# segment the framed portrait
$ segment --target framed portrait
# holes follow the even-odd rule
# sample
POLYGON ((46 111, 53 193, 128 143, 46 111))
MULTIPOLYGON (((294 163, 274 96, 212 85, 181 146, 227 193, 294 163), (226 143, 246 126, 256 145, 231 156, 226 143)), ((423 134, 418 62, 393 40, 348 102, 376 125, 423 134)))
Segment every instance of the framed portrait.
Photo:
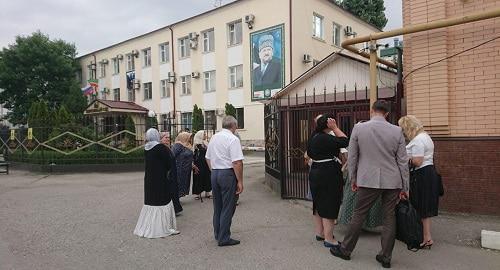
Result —
POLYGON ((250 34, 251 47, 251 87, 252 101, 262 100, 271 98, 274 94, 283 88, 284 84, 284 72, 285 68, 284 59, 284 24, 275 26, 258 31, 257 31, 250 34))

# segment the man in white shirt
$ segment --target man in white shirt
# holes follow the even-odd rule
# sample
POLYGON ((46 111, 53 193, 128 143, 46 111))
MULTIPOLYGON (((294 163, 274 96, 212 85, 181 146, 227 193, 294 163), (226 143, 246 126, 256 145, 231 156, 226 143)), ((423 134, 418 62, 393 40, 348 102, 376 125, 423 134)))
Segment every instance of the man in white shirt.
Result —
POLYGON ((237 120, 231 116, 225 116, 222 125, 223 129, 212 137, 208 146, 206 157, 207 162, 211 170, 211 180, 214 208, 213 222, 215 239, 218 241, 218 246, 230 246, 239 244, 240 241, 232 239, 230 229, 232 218, 235 212, 237 197, 243 190, 243 155, 240 141, 234 134, 237 128, 237 120))

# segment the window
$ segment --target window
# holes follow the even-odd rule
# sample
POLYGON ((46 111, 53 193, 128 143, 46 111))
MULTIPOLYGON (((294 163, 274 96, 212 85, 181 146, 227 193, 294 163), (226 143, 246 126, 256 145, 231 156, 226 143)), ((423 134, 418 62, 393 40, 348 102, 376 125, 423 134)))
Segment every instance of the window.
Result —
POLYGON ((82 70, 78 70, 76 73, 76 78, 78 82, 82 83, 83 81, 83 77, 82 70))
POLYGON ((170 84, 167 79, 165 79, 160 81, 161 93, 161 97, 164 98, 170 97, 170 84))
POLYGON ((243 70, 242 65, 238 65, 238 66, 229 67, 229 77, 230 83, 229 81, 230 88, 239 88, 243 87, 243 70))
POLYGON ((214 50, 215 43, 214 38, 214 30, 212 29, 210 30, 208 30, 202 33, 203 39, 203 52, 213 52, 214 50))
POLYGON ((209 130, 216 130, 217 126, 217 121, 215 111, 205 111, 205 121, 206 129, 209 130))
POLYGON ((333 39, 332 41, 333 45, 338 46, 340 46, 341 42, 341 26, 335 23, 333 25, 333 39))
POLYGON ((100 63, 100 78, 104 78, 106 75, 106 65, 104 63, 100 63))
POLYGON ((143 67, 147 67, 151 66, 151 48, 147 48, 147 49, 142 50, 143 58, 143 67))
POLYGON ((238 123, 238 128, 240 129, 244 129, 244 108, 236 108, 236 117, 235 117, 238 123))
POLYGON ((159 45, 160 61, 160 63, 165 63, 169 61, 169 43, 164 43, 159 45))
POLYGON ((315 13, 314 15, 313 13, 313 37, 323 39, 323 17, 315 13))
POLYGON ((90 66, 89 64, 88 71, 88 79, 94 79, 94 73, 92 67, 92 63, 90 66))
POLYGON ((216 90, 216 76, 215 71, 210 71, 208 72, 204 72, 204 92, 212 92, 216 90))
POLYGON ((181 76, 181 95, 190 95, 191 93, 191 76, 189 75, 185 75, 187 76, 181 76))
POLYGON ((148 100, 152 99, 152 84, 150 81, 149 83, 145 83, 143 84, 144 94, 144 100, 148 100))
POLYGON ((191 129, 192 125, 192 113, 190 112, 186 113, 181 113, 181 121, 182 129, 191 129))
POLYGON ((127 61, 127 71, 131 71, 135 70, 134 56, 132 54, 128 54, 126 55, 127 61))
POLYGON ((240 21, 234 22, 228 24, 228 45, 231 46, 240 44, 242 41, 242 24, 241 19, 240 21))
POLYGON ((127 91, 128 97, 128 101, 131 102, 135 102, 135 90, 133 89, 128 89, 127 91))
POLYGON ((113 90, 113 100, 116 101, 120 101, 120 89, 118 88, 114 89, 113 90))
POLYGON ((188 37, 184 37, 184 38, 179 39, 179 54, 181 59, 184 58, 186 58, 190 56, 189 40, 188 37))
POLYGON ((113 67, 113 74, 119 74, 120 70, 119 69, 119 60, 118 58, 114 58, 112 59, 113 67))

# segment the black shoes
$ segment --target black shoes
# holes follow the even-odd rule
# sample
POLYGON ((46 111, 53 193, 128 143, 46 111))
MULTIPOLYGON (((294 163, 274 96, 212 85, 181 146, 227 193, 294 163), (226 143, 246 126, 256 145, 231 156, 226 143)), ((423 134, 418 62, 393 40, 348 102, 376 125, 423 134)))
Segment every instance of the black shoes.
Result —
POLYGON ((239 240, 231 239, 227 242, 221 243, 218 244, 219 247, 228 246, 232 246, 240 244, 240 241, 239 240))
POLYGON ((330 248, 330 253, 334 256, 340 258, 344 260, 351 260, 350 255, 345 255, 341 248, 339 244, 338 246, 337 246, 330 248))
POLYGON ((376 259, 380 264, 381 262, 382 267, 385 268, 391 268, 391 264, 389 259, 388 261, 383 255, 376 255, 376 259))

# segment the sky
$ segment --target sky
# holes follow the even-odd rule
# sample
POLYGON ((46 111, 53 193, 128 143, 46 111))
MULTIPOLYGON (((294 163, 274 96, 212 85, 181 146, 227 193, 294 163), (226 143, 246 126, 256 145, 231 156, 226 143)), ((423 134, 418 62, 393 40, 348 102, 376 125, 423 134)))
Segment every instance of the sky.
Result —
MULTIPOLYGON (((61 39, 75 44, 79 55, 85 54, 151 31, 214 8, 215 0, 144 0, 138 1, 104 0, 1 0, 0 17, 0 48, 13 44, 17 35, 29 35, 38 30, 49 35, 51 39, 61 39)), ((385 0, 386 16, 389 20, 385 30, 402 27, 402 0, 385 0)), ((224 0, 223 5, 233 0, 224 0)))

